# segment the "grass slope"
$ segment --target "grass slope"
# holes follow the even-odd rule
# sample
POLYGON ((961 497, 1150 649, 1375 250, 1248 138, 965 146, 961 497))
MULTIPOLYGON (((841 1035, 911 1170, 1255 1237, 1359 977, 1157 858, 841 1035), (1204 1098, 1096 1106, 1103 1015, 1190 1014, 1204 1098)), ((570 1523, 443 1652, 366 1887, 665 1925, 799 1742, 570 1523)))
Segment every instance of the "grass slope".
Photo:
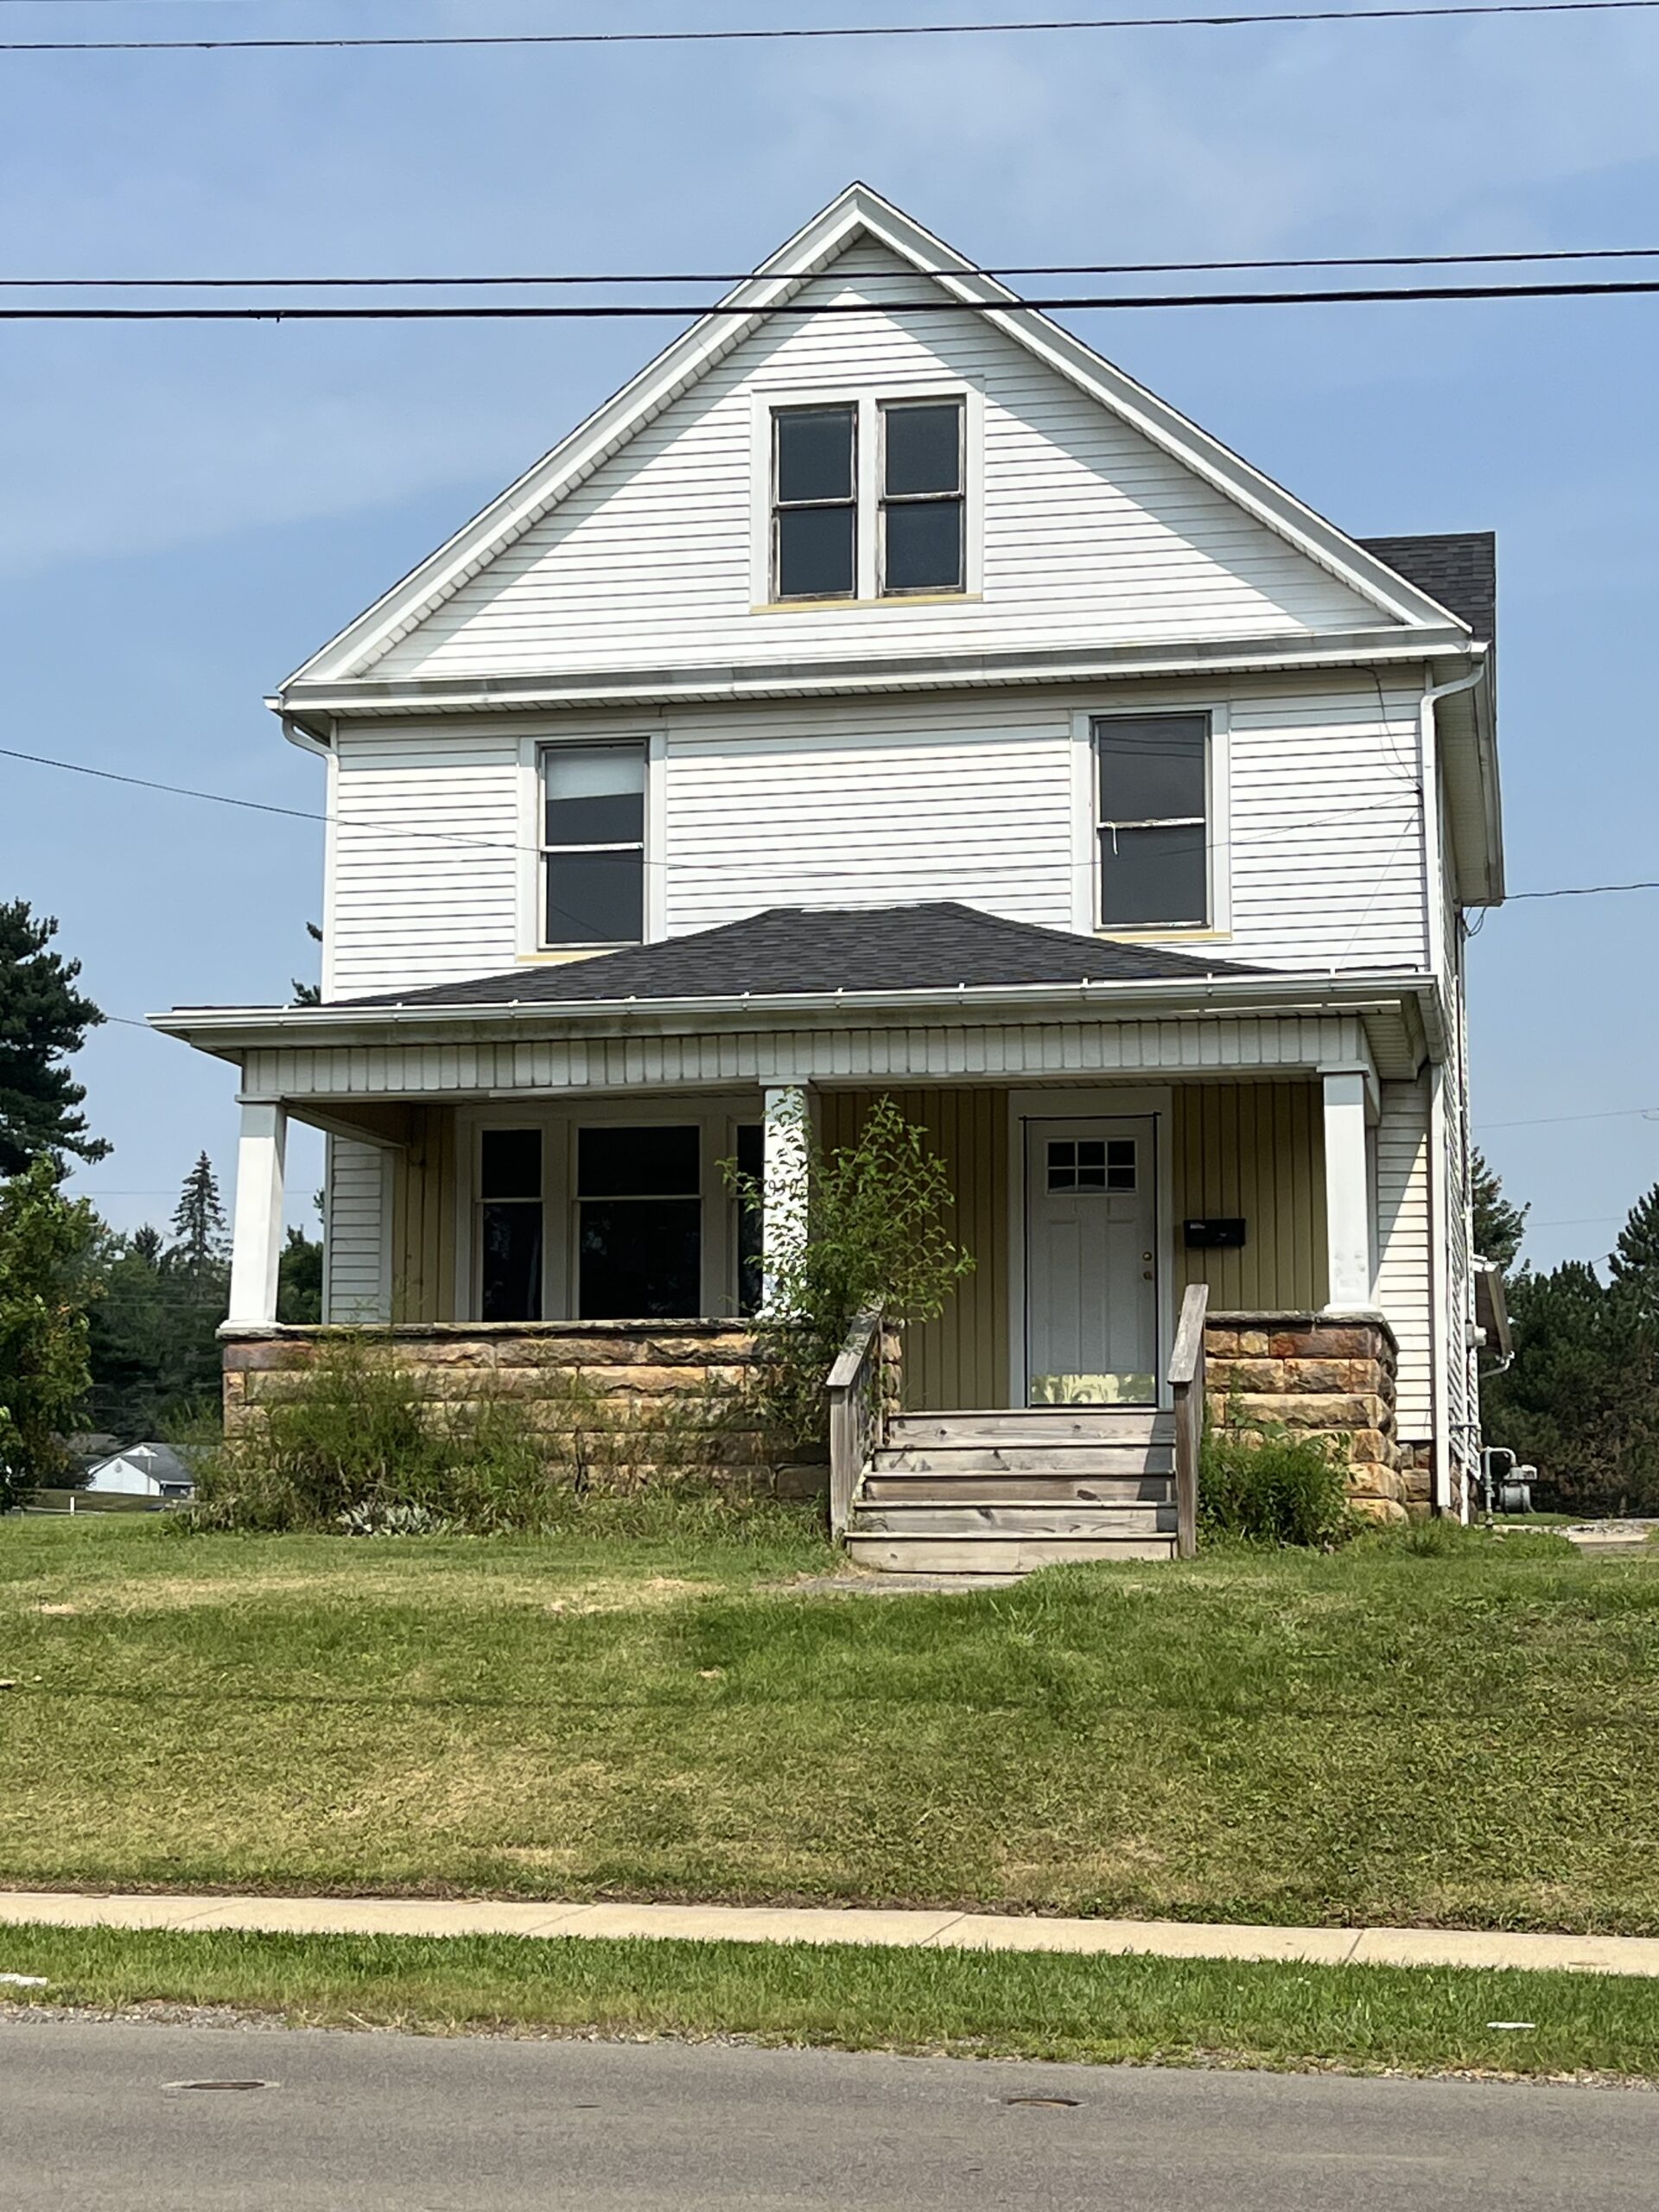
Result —
POLYGON ((118 2009, 156 2001, 274 2012, 295 2024, 622 2035, 742 2036, 767 2041, 1063 2060, 1413 2070, 1451 2069, 1535 2075, 1659 2075, 1659 1985, 1628 1979, 1572 1974, 1484 1973, 869 1949, 860 1947, 592 1940, 317 1938, 26 1928, 0 1932, 0 1970, 47 1976, 46 1992, 0 1992, 0 2012, 36 2000, 118 2009), (1494 2028, 1498 2020, 1533 2024, 1518 2031, 1494 2028))
POLYGON ((1554 1538, 1478 1542, 1439 1557, 1364 1546, 1335 1556, 1207 1557, 1188 1566, 1056 1570, 1007 1592, 875 1599, 800 1595, 790 1580, 832 1563, 806 1525, 772 1516, 748 1545, 709 1533, 520 1541, 187 1538, 150 1521, 0 1522, 0 1879, 10 1883, 906 1902, 1290 1922, 1393 1922, 1659 1931, 1659 1557, 1584 1560, 1554 1538))

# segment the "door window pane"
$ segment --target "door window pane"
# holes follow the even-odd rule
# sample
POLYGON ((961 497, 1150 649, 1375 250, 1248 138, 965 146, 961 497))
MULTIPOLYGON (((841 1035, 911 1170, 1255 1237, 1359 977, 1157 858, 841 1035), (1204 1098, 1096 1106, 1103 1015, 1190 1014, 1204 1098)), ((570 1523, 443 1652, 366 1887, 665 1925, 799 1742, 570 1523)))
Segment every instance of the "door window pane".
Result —
POLYGON ((851 596, 855 588, 855 510, 851 505, 837 507, 810 507, 780 510, 777 518, 777 591, 779 598, 851 596))

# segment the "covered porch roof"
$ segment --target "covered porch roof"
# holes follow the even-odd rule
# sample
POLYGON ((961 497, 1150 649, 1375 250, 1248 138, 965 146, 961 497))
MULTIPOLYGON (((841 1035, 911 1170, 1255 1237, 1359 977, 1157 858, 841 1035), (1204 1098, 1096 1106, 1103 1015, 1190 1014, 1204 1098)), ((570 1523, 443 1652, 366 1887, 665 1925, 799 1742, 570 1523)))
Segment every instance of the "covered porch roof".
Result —
POLYGON ((742 1084, 1039 1079, 1363 1066, 1374 1078, 1412 1077, 1445 1046, 1439 992, 1425 972, 1282 974, 1154 944, 1080 936, 999 918, 952 901, 899 906, 772 910, 715 929, 567 963, 524 963, 510 970, 364 1000, 281 1007, 181 1007, 151 1017, 156 1027, 240 1065, 245 1096, 290 1101, 692 1088, 742 1084))

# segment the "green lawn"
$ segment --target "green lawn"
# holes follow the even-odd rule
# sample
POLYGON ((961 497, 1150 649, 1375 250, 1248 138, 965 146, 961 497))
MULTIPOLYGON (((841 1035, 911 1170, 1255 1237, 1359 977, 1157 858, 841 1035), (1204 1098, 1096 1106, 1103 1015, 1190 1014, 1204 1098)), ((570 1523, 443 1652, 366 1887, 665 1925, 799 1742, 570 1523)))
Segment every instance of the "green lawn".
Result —
POLYGON ((1440 1557, 1362 1546, 1332 1557, 1210 1555, 1189 1565, 1056 1570, 1007 1592, 874 1599, 801 1594, 793 1582, 834 1565, 814 1535, 777 1517, 753 1545, 713 1536, 497 1541, 189 1537, 153 1520, 0 1521, 0 1882, 913 1903, 1292 1922, 1400 1922, 1659 1932, 1659 1555, 1586 1560, 1555 1539, 1481 1541, 1440 1557))
POLYGON ((351 1938, 25 1929, 0 1930, 0 1970, 47 1976, 45 1992, 0 1992, 0 2008, 40 2001, 123 2007, 149 2001, 226 2005, 306 2024, 640 2035, 741 2035, 768 2041, 1088 2061, 1647 2075, 1659 2075, 1659 1983, 1601 1975, 1270 1965, 665 1941, 351 1938))

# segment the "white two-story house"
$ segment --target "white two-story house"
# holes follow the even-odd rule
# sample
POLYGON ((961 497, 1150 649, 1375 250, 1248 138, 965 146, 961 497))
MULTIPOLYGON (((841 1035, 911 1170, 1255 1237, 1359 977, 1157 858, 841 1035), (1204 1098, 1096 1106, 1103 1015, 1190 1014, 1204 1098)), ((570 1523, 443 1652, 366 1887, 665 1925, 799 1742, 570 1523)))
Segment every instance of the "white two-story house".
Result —
POLYGON ((1206 1340, 1227 1388, 1259 1410, 1342 1432, 1370 1510, 1460 1510, 1477 1442, 1464 1005, 1465 912, 1502 898, 1490 536, 1351 538, 867 188, 855 185, 283 685, 271 702, 288 739, 315 754, 328 794, 321 1004, 175 1010, 160 1026, 237 1065, 244 1104, 227 1359, 243 1376, 285 1355, 273 1319, 287 1119, 327 1131, 327 1319, 397 1325, 410 1349, 540 1338, 579 1360, 597 1332, 731 1335, 761 1294, 762 1263, 721 1180, 722 1160, 781 1173, 809 1116, 832 1145, 885 1093, 924 1124, 950 1169, 975 1274, 905 1351, 909 1415, 997 1414, 1104 1435, 1118 1414, 1168 1415, 1170 1359, 1187 1289, 1207 1288, 1206 1340))

